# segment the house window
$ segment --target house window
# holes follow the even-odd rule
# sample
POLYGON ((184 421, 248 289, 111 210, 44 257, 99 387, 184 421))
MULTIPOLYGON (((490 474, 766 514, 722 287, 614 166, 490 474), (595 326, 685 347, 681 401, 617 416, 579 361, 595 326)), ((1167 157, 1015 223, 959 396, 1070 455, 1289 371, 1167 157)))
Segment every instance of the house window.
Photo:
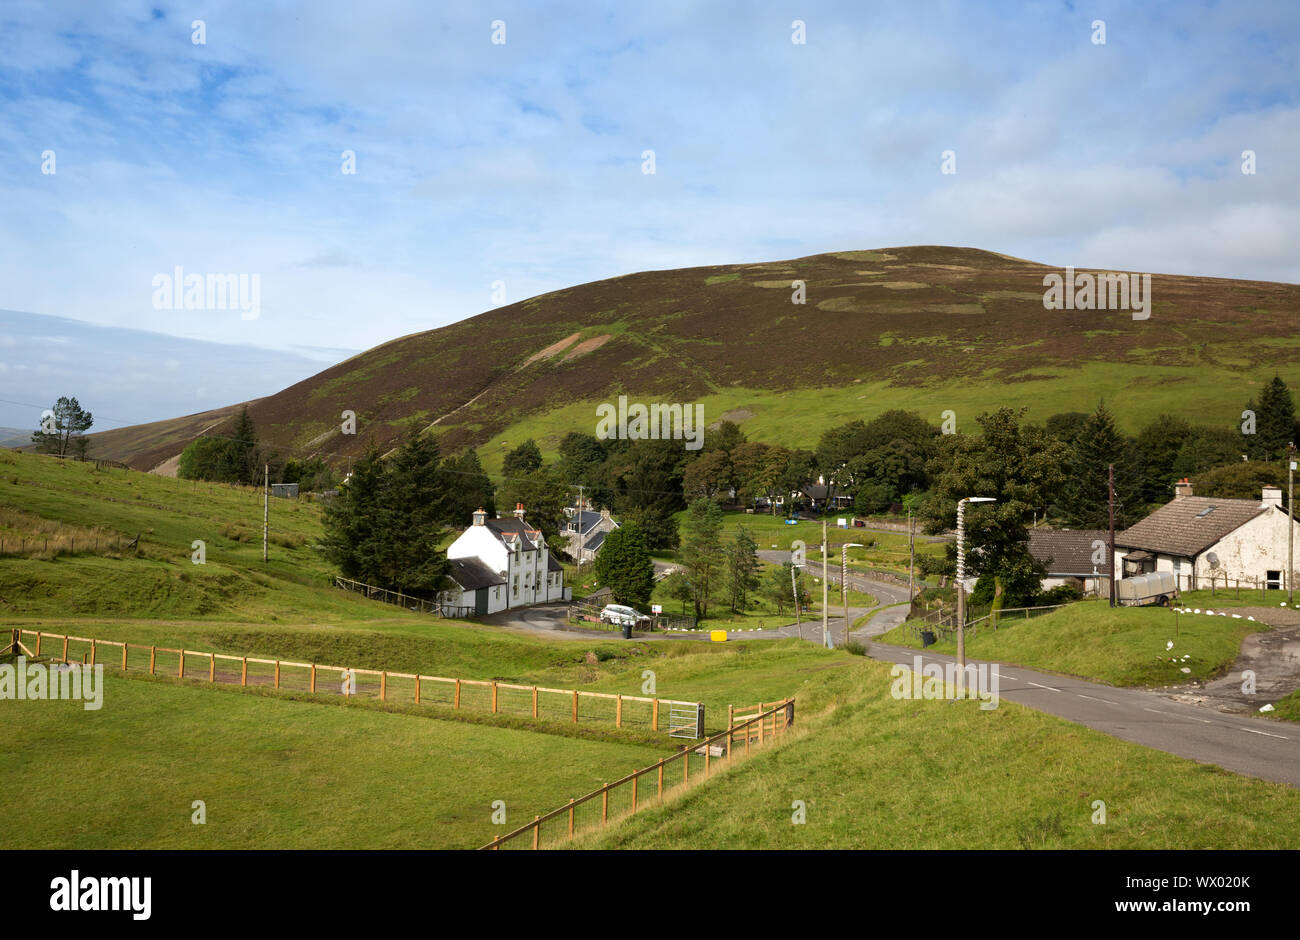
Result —
POLYGON ((1268 570, 1266 573, 1266 588, 1272 590, 1276 590, 1281 588, 1281 578, 1282 572, 1279 570, 1268 570))
POLYGON ((494 599, 499 600, 500 598, 500 586, 494 588, 494 599))

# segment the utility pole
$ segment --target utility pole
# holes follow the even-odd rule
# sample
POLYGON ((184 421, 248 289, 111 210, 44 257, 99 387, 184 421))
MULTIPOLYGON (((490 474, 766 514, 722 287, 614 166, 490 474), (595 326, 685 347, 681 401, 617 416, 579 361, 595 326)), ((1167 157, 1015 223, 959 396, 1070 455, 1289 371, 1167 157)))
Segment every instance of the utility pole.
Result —
POLYGON ((964 673, 965 665, 965 638, 964 634, 965 612, 964 583, 964 511, 966 499, 962 499, 957 502, 957 550, 956 573, 957 613, 957 650, 959 677, 964 673))
POLYGON ((1115 495, 1114 480, 1114 464, 1111 463, 1108 470, 1108 500, 1109 522, 1108 557, 1108 581, 1109 607, 1115 607, 1115 600, 1116 596, 1114 572, 1115 547, 1115 514, 1114 499, 1115 495))
POLYGON ((582 551, 583 547, 582 530, 582 514, 584 510, 584 499, 583 497, 584 485, 579 484, 579 496, 577 512, 577 530, 578 534, 577 561, 576 578, 581 584, 582 551))
POLYGON ((913 512, 910 508, 908 513, 909 527, 909 617, 910 615, 910 605, 914 595, 914 560, 915 556, 914 545, 914 525, 913 512))
POLYGON ((799 633, 799 637, 802 641, 802 624, 798 590, 797 589, 797 574, 798 566, 792 563, 791 565, 792 579, 792 592, 794 600, 794 607, 796 618, 796 625, 799 633))
POLYGON ((847 552, 850 547, 865 547, 858 543, 846 543, 841 546, 842 558, 841 586, 845 625, 844 642, 847 646, 850 638, 850 627, 847 576, 848 572, 847 563, 847 552))
POLYGON ((264 464, 264 515, 263 538, 263 562, 268 561, 269 518, 269 464, 264 464))
POLYGON ((1294 553, 1294 474, 1296 467, 1296 444, 1292 441, 1288 447, 1288 569, 1287 573, 1288 605, 1294 607, 1294 580, 1295 574, 1294 553))
POLYGON ((821 548, 823 559, 823 576, 822 580, 823 588, 823 639, 825 647, 829 649, 834 647, 829 634, 828 607, 828 557, 827 534, 827 523, 823 518, 822 527, 822 537, 821 548))

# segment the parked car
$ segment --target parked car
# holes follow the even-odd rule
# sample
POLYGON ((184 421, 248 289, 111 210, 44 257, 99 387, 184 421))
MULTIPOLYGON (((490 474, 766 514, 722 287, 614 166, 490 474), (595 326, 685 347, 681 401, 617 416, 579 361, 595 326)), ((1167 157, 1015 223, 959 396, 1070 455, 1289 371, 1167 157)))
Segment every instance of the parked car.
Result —
POLYGON ((619 626, 634 626, 645 617, 632 608, 623 605, 609 604, 602 609, 600 616, 601 622, 619 626))

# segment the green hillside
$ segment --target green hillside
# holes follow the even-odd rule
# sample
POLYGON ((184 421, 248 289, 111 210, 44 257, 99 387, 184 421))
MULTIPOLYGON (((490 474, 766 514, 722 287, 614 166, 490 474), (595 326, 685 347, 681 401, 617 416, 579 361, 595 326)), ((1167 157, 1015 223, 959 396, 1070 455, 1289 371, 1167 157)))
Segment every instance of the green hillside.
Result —
MULTIPOLYGON (((594 431, 596 405, 626 393, 633 402, 702 402, 707 424, 725 418, 738 422, 750 438, 806 447, 826 427, 902 406, 936 422, 946 409, 955 412, 959 428, 971 428, 976 413, 1003 405, 1028 406, 1033 420, 1066 410, 1090 410, 1104 396, 1128 431, 1160 411, 1230 427, 1260 383, 1277 372, 1292 385, 1300 383, 1293 326, 1300 311, 1300 286, 1154 274, 1150 318, 1134 321, 1128 311, 1045 310, 1043 277, 1057 268, 970 248, 920 246, 824 254, 786 261, 638 273, 568 288, 487 312, 450 326, 393 340, 251 405, 250 413, 264 439, 291 453, 357 454, 367 434, 389 442, 411 417, 446 432, 445 449, 480 445, 486 468, 495 473, 506 448, 530 436, 549 451, 568 430, 594 431), (357 412, 358 434, 340 433, 342 411, 357 412), (805 282, 806 303, 791 303, 794 280, 805 282)), ((148 469, 174 456, 196 435, 229 422, 233 410, 226 409, 93 435, 95 453, 148 469)))

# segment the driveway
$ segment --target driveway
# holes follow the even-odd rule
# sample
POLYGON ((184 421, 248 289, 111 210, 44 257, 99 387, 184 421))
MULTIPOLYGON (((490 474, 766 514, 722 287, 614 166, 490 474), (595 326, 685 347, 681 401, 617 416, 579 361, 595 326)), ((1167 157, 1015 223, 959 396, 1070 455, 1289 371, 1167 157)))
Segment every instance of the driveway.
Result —
POLYGON ((1274 703, 1300 687, 1300 611, 1276 608, 1253 607, 1228 609, 1228 613, 1254 617, 1259 621, 1272 625, 1273 629, 1250 635, 1244 639, 1239 655, 1226 676, 1208 682, 1179 685, 1163 691, 1174 700, 1236 714, 1256 713, 1262 705, 1274 703), (1255 689, 1253 695, 1243 691, 1246 670, 1254 673, 1255 689))

